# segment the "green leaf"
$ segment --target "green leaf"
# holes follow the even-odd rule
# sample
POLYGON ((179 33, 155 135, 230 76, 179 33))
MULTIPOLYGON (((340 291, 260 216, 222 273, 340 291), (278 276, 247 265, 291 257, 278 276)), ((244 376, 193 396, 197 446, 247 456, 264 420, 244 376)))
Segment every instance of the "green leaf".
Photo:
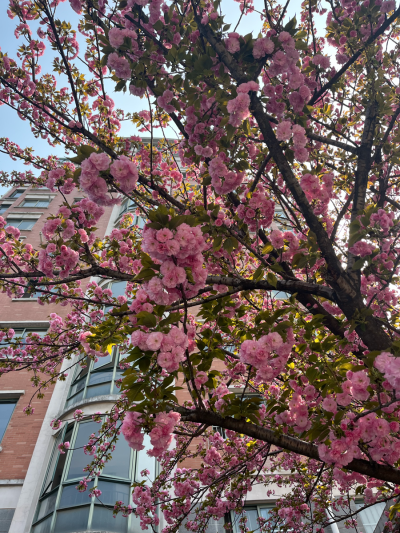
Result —
POLYGON ((144 268, 135 276, 134 280, 142 280, 147 281, 151 279, 156 275, 156 272, 152 269, 148 268, 144 268))
POLYGON ((153 28, 158 32, 160 32, 164 27, 164 25, 160 19, 154 24, 153 23, 153 28))
POLYGON ((271 253, 273 250, 274 249, 271 243, 267 243, 262 249, 262 253, 265 254, 263 255, 271 253))
POLYGON ((137 324, 139 325, 143 325, 147 327, 153 328, 156 326, 157 322, 156 317, 152 314, 146 311, 141 311, 136 315, 137 319, 137 324))
POLYGON ((308 50, 308 46, 307 43, 300 39, 298 40, 297 40, 295 44, 295 48, 298 50, 308 50))
POLYGON ((221 236, 217 236, 219 237, 216 237, 213 243, 213 249, 214 251, 218 251, 221 247, 222 245, 223 237, 221 236))
POLYGON ((267 275, 267 281, 276 288, 277 286, 277 279, 275 275, 273 273, 269 272, 267 275))
POLYGON ((174 313, 172 313, 166 318, 161 321, 160 324, 161 327, 178 322, 180 319, 181 318, 181 314, 178 312, 174 313))
POLYGON ((352 269, 353 271, 360 270, 363 266, 366 261, 366 259, 364 258, 360 258, 353 264, 352 269))
POLYGON ((120 80, 116 85, 114 89, 117 92, 119 92, 125 89, 126 89, 126 81, 124 80, 120 80))
POLYGON ((298 268, 302 268, 307 264, 308 260, 308 256, 306 256, 300 252, 301 253, 297 253, 293 256, 292 265, 293 267, 298 268))
POLYGON ((237 247, 238 241, 233 237, 228 237, 228 239, 226 239, 223 245, 223 247, 228 253, 232 253, 235 248, 237 247))
POLYGON ((263 266, 260 265, 256 270, 253 275, 252 279, 255 281, 258 281, 263 278, 264 272, 263 266))

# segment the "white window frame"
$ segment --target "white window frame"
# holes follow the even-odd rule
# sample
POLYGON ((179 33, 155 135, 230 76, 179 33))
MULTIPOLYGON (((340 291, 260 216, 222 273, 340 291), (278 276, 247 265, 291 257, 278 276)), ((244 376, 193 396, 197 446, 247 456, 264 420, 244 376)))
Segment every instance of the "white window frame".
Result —
POLYGON ((6 224, 11 226, 19 227, 14 225, 13 221, 20 221, 19 223, 23 222, 24 221, 32 221, 33 223, 32 227, 29 229, 22 229, 19 231, 31 231, 33 227, 37 221, 41 216, 44 212, 40 212, 36 213, 13 213, 8 215, 6 219, 6 224))
POLYGON ((52 201, 53 197, 48 196, 30 195, 26 195, 22 202, 22 203, 15 207, 28 209, 26 208, 32 208, 36 209, 38 208, 47 209, 52 201), (47 206, 28 205, 24 205, 25 203, 26 202, 35 202, 36 204, 40 202, 47 202, 47 206))

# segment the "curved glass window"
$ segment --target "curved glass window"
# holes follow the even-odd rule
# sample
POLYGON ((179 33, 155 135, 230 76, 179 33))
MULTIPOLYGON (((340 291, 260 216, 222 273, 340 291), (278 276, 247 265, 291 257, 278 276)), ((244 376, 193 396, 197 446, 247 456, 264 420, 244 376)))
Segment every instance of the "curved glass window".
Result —
MULTIPOLYGON (((117 281, 111 282, 109 281, 100 285, 103 290, 107 289, 111 289, 113 298, 117 298, 119 296, 126 296, 125 291, 126 291, 127 281, 117 281)), ((103 311, 104 309, 104 313, 108 313, 110 311, 115 307, 110 305, 105 305, 103 311)))
POLYGON ((42 490, 31 533, 63 533, 82 532, 90 530, 124 533, 130 532, 138 520, 133 516, 126 518, 119 515, 113 519, 113 507, 116 501, 121 500, 126 504, 132 503, 131 496, 131 485, 133 481, 143 480, 139 472, 145 468, 151 471, 150 478, 154 479, 156 471, 156 460, 146 455, 145 450, 136 453, 130 449, 122 435, 116 445, 112 460, 107 463, 100 476, 96 477, 85 492, 79 492, 76 487, 78 482, 84 475, 83 469, 91 462, 91 457, 85 454, 83 449, 92 433, 97 433, 101 425, 89 420, 69 425, 61 432, 54 446, 53 456, 51 457, 47 474, 42 490), (65 454, 59 454, 57 447, 60 442, 69 440, 72 448, 65 454), (102 493, 99 498, 89 498, 89 491, 95 484, 102 493))
MULTIPOLYGON (((126 199, 122 202, 116 223, 117 224, 118 224, 121 218, 125 213, 130 212, 136 211, 137 205, 130 199, 126 199)), ((142 216, 134 215, 133 225, 137 225, 142 230, 145 224, 145 220, 142 216)))
POLYGON ((113 394, 118 394, 120 391, 115 382, 122 377, 122 371, 119 367, 118 347, 114 347, 111 354, 109 354, 105 357, 99 358, 97 362, 87 359, 87 366, 84 368, 78 367, 69 392, 66 404, 66 408, 85 399, 89 399, 98 396, 113 394))

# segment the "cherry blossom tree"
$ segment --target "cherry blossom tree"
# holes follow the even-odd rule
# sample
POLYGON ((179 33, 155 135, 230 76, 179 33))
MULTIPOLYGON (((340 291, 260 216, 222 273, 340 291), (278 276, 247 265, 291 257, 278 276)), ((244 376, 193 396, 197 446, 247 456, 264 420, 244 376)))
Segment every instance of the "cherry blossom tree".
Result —
MULTIPOLYGON (((67 357, 72 366, 105 356, 114 344, 126 353, 121 397, 85 450, 94 457, 80 485, 81 490, 109 458, 120 432, 134 450, 143 449, 144 433, 151 435, 150 454, 160 460, 161 472, 153 484, 134 483, 133 500, 143 528, 156 528, 162 512, 171 532, 196 508, 197 520, 186 525, 194 531, 230 511, 241 516, 243 503, 255 484, 265 487, 266 496, 278 485, 284 489, 270 518, 261 524, 264 530, 309 531, 346 518, 351 525, 358 518, 350 500, 359 494, 367 507, 378 502, 393 502, 386 529, 397 529, 400 487, 400 331, 399 327, 400 217, 400 103, 399 64, 400 9, 393 0, 304 0, 298 20, 290 17, 290 2, 241 0, 237 8, 237 27, 224 22, 224 2, 207 0, 69 0, 72 24, 58 16, 64 0, 10 0, 8 15, 16 24, 16 35, 23 42, 16 57, 9 56, 4 46, 0 55, 0 101, 30 124, 33 134, 65 148, 68 163, 53 156, 43 157, 3 137, 0 150, 32 167, 25 173, 2 174, 3 185, 40 184, 63 193, 67 201, 44 225, 45 243, 38 249, 18 240, 19 231, 0 218, 0 280, 2 291, 12 297, 40 288, 40 302, 69 306, 66 319, 52 313, 48 335, 21 343, 9 328, 0 334, 10 344, 0 352, 0 373, 30 369, 40 397, 49 382, 63 378, 59 363, 67 357), (119 203, 128 197, 147 224, 140 230, 128 213, 110 235, 100 241, 94 230, 106 207, 119 203), (117 108, 115 92, 126 92, 144 108, 138 113, 117 108), (100 284, 102 280, 127 281, 126 294, 116 298, 100 284), (240 34, 240 22, 250 14, 259 14, 259 27, 247 35, 240 34), (151 141, 119 133, 123 121, 129 121, 151 141), (87 197, 73 204, 66 197, 79 188, 87 197), (52 71, 41 69, 46 53, 54 55, 52 71), (200 468, 182 467, 183 459, 200 458, 200 468), (190 400, 179 403, 175 391, 186 387, 190 400), (224 428, 226 439, 212 428, 224 428)), ((114 509, 128 515, 133 509, 118 503, 114 509)), ((60 453, 65 453, 70 443, 61 444, 60 453)))

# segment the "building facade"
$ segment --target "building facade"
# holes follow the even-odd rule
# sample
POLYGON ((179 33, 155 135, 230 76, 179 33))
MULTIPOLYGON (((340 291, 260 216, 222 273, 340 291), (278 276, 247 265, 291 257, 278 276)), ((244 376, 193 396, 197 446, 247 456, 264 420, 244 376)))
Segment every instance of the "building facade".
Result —
MULTIPOLYGON (((105 507, 95 500, 88 497, 88 492, 80 493, 75 488, 89 459, 81 448, 87 443, 90 434, 98 430, 98 424, 90 419, 76 422, 70 416, 78 408, 88 415, 109 410, 120 393, 114 384, 122 372, 119 367, 120 353, 116 346, 111 354, 95 363, 91 360, 85 369, 78 366, 69 372, 71 362, 65 361, 62 368, 68 375, 67 380, 48 387, 43 400, 33 399, 34 414, 27 418, 23 410, 35 390, 31 381, 31 373, 23 371, 2 376, 0 380, 0 533, 75 533, 80 532, 135 533, 140 531, 139 521, 132 515, 127 519, 119 515, 115 520, 112 515, 112 505, 118 500, 131 503, 130 486, 132 482, 141 480, 140 471, 148 468, 151 478, 157 474, 157 463, 143 451, 134 453, 123 439, 119 440, 114 456, 95 483, 102 492, 101 502, 110 508, 105 507), (69 441, 74 449, 64 454, 59 453, 57 446, 61 441, 69 441), (49 425, 54 418, 66 421, 56 434, 49 425)), ((21 231, 21 237, 37 248, 43 241, 41 230, 48 216, 56 213, 63 200, 62 195, 43 188, 38 189, 29 186, 12 188, 0 200, 0 213, 10 225, 17 226, 21 231)), ((68 308, 52 305, 40 306, 35 294, 28 294, 21 298, 11 299, 0 293, 0 328, 12 327, 22 339, 31 331, 43 336, 47 331, 49 314, 54 311, 62 316, 68 312, 68 308)), ((245 510, 248 520, 248 528, 252 531, 258 529, 258 518, 266 518, 275 500, 266 498, 265 489, 256 486, 249 496, 245 510)), ((122 205, 108 208, 98 225, 98 237, 109 234, 124 214, 136 210, 131 201, 125 200, 122 205)), ((383 513, 385 505, 379 504, 363 512, 361 519, 364 533, 381 533, 384 524, 383 513)), ((223 520, 211 522, 206 533, 223 533, 226 520, 230 521, 232 533, 238 533, 237 520, 233 515, 223 520)), ((125 282, 107 282, 115 297, 125 292, 125 282)), ((329 533, 341 533, 348 530, 342 523, 330 527, 329 533)), ((276 487, 274 498, 280 497, 282 489, 276 487)), ((183 402, 188 392, 178 391, 183 402)), ((79 199, 71 193, 66 199, 73 201, 79 199)), ((135 223, 143 227, 143 220, 137 217, 135 223)), ((179 533, 183 533, 187 530, 182 525, 179 533)), ((198 466, 193 463, 184 466, 198 466)))

